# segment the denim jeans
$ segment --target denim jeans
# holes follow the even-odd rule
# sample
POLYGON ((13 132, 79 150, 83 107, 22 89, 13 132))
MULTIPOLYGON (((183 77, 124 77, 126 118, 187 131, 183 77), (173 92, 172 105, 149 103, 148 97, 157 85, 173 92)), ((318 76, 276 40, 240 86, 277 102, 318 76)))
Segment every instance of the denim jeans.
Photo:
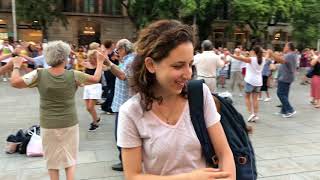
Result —
POLYGON ((279 81, 278 84, 277 95, 282 104, 281 113, 284 114, 290 113, 294 112, 294 110, 292 106, 290 105, 289 100, 289 92, 291 83, 288 83, 279 81))

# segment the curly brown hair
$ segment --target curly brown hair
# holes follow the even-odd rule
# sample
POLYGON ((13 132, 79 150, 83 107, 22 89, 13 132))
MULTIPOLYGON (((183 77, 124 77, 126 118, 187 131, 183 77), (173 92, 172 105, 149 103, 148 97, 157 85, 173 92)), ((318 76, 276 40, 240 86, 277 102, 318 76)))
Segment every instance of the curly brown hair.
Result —
MULTIPOLYGON (((140 31, 137 42, 135 44, 136 57, 132 64, 133 72, 132 84, 135 91, 141 94, 141 105, 143 110, 147 111, 151 110, 153 101, 155 100, 161 103, 163 98, 161 97, 156 97, 153 91, 153 87, 157 81, 155 75, 149 72, 146 67, 144 62, 147 57, 152 58, 156 63, 160 63, 164 58, 168 57, 169 53, 178 46, 183 43, 189 42, 194 43, 194 38, 193 29, 189 26, 175 20, 160 20, 151 24, 145 28, 140 31)), ((180 95, 186 97, 186 92, 185 87, 180 95)))

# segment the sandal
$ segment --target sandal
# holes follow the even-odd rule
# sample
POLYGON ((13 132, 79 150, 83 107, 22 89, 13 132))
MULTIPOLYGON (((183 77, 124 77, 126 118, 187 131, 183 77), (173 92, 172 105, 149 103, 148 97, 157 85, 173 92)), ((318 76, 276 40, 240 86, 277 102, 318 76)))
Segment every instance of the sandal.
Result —
POLYGON ((316 105, 313 107, 317 108, 320 108, 320 104, 316 105))

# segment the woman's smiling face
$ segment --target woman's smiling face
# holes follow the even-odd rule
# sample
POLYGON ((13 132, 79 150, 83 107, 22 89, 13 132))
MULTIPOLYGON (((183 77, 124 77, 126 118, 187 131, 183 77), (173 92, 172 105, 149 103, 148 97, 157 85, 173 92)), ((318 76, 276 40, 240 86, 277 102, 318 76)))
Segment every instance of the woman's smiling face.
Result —
POLYGON ((164 58, 159 63, 153 62, 152 69, 149 69, 150 72, 155 74, 158 85, 154 88, 160 88, 155 90, 157 91, 159 90, 163 93, 169 95, 180 94, 184 86, 186 85, 187 81, 191 79, 192 72, 193 54, 194 48, 192 42, 186 42, 179 45, 169 53, 168 57, 164 58))

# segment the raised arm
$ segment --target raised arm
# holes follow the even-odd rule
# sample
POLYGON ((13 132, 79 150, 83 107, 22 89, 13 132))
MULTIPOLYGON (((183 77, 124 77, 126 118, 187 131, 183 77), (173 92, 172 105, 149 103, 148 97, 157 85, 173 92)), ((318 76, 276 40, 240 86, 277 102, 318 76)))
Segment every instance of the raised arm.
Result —
POLYGON ((35 63, 35 60, 32 58, 26 55, 22 55, 24 54, 18 56, 25 58, 27 61, 34 63, 35 63))
POLYGON ((11 60, 13 64, 13 70, 11 76, 11 86, 17 88, 27 88, 27 85, 23 80, 20 74, 20 69, 23 62, 24 61, 23 58, 19 57, 16 57, 11 60))
POLYGON ((12 57, 12 53, 9 54, 0 56, 0 61, 4 60, 10 57, 12 57))
POLYGON ((286 62, 283 57, 282 57, 278 55, 277 55, 270 50, 268 52, 270 57, 276 61, 277 62, 281 64, 285 64, 286 62))
POLYGON ((232 57, 240 61, 247 63, 251 63, 251 58, 249 57, 245 57, 233 55, 229 55, 232 57))
POLYGON ((126 80, 127 78, 125 72, 122 71, 118 66, 111 62, 107 56, 104 56, 100 51, 99 54, 105 58, 105 64, 107 67, 107 69, 111 71, 111 73, 121 80, 126 80))
POLYGON ((314 56, 311 61, 310 64, 312 66, 314 66, 318 63, 320 63, 320 58, 318 56, 314 56))
POLYGON ((103 62, 105 61, 105 57, 101 55, 102 54, 97 52, 99 51, 96 51, 97 60, 97 64, 95 72, 93 76, 89 76, 88 80, 87 80, 86 84, 91 84, 98 83, 100 81, 102 73, 103 62))

